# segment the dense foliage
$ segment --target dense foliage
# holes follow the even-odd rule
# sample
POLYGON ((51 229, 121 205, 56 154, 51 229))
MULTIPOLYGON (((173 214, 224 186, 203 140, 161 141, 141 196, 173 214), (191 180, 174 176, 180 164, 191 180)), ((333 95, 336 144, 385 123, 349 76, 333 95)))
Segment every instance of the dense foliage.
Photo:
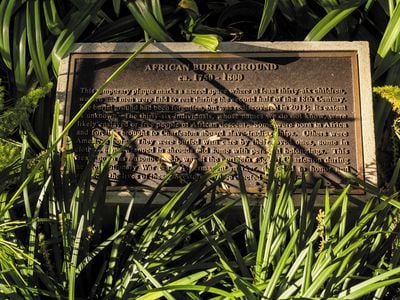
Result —
MULTIPOLYGON (((383 167, 381 187, 364 186, 372 196, 366 203, 359 203, 348 194, 349 186, 338 195, 325 194, 320 212, 314 209, 319 182, 311 192, 303 184, 303 178, 295 178, 290 165, 279 162, 274 154, 277 138, 275 134, 265 184, 267 191, 256 206, 250 206, 239 167, 240 196, 236 201, 214 192, 226 176, 220 163, 199 181, 185 186, 160 207, 150 205, 173 174, 174 169, 150 198, 149 204, 138 211, 134 197, 128 206, 108 206, 105 202, 105 186, 109 161, 124 150, 113 145, 117 135, 111 135, 102 145, 94 145, 86 170, 78 176, 75 170, 73 148, 70 142, 64 150, 58 146, 82 113, 97 98, 95 93, 76 117, 60 132, 58 125, 59 107, 54 90, 60 60, 76 42, 192 41, 215 52, 220 41, 261 40, 366 40, 370 42, 374 85, 399 85, 400 76, 400 2, 392 0, 363 0, 351 1, 329 0, 310 1, 302 0, 217 0, 211 1, 107 0, 0 0, 0 294, 15 299, 69 298, 194 299, 228 299, 343 298, 389 299, 397 295, 400 281, 398 174, 398 118, 394 117, 395 131, 391 128, 393 116, 392 104, 398 114, 399 93, 396 87, 375 89, 378 94, 390 101, 375 98, 375 123, 380 163, 383 167), (95 172, 92 167, 100 148, 106 148, 109 154, 103 165, 95 172), (299 207, 294 206, 295 191, 299 194, 299 207), (240 222, 226 222, 234 214, 240 222), (104 221, 106 209, 114 212, 104 221)), ((139 51, 131 56, 122 68, 135 58, 139 51)), ((118 76, 118 71, 102 87, 118 76)))

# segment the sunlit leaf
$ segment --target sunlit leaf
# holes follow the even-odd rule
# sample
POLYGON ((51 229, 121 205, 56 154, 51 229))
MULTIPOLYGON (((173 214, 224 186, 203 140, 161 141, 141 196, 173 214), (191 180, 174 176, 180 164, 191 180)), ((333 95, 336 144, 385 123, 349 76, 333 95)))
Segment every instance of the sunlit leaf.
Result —
MULTIPOLYGON (((400 30, 400 3, 398 3, 390 19, 383 36, 378 49, 377 52, 378 56, 377 57, 378 60, 384 58, 388 54, 392 47, 395 43, 399 36, 400 30)), ((396 52, 400 49, 394 49, 395 53, 396 52)))
POLYGON ((200 45, 213 52, 217 51, 217 49, 221 40, 221 37, 217 35, 213 34, 203 34, 193 33, 192 36, 192 42, 200 45))
POLYGON ((329 33, 335 27, 363 4, 367 1, 365 0, 359 0, 353 1, 346 2, 339 6, 338 8, 331 11, 323 18, 318 22, 305 38, 306 41, 319 41, 329 33))

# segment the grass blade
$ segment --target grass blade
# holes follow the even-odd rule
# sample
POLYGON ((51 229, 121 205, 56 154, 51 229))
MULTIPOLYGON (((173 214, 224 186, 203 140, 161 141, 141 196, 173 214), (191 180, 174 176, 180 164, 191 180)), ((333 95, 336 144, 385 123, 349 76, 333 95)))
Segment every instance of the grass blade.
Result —
MULTIPOLYGON (((150 281, 152 285, 153 285, 157 288, 161 288, 162 286, 145 268, 138 260, 134 259, 133 260, 133 261, 143 275, 144 279, 150 281)), ((167 299, 170 300, 175 300, 175 298, 167 291, 162 291, 163 296, 167 299)))
POLYGON ((27 47, 26 43, 27 39, 26 30, 26 10, 20 10, 15 17, 14 24, 13 47, 13 65, 14 77, 17 90, 21 94, 26 92, 27 86, 27 74, 26 63, 27 47))
POLYGON ((102 251, 109 245, 114 242, 116 241, 116 239, 125 234, 131 229, 131 225, 126 227, 122 228, 109 237, 98 246, 85 257, 79 264, 76 269, 76 276, 78 276, 83 269, 102 251))
POLYGON ((349 1, 344 3, 337 8, 329 12, 324 18, 320 20, 308 34, 305 39, 305 41, 319 41, 335 27, 337 26, 346 18, 363 4, 367 1, 365 0, 358 0, 356 1, 349 1))
MULTIPOLYGON (((254 271, 255 273, 255 279, 257 283, 263 282, 262 281, 263 268, 263 264, 265 257, 266 250, 268 247, 267 242, 272 240, 267 238, 268 233, 273 234, 273 222, 271 218, 272 205, 275 201, 275 184, 273 181, 271 185, 271 190, 266 194, 267 202, 267 206, 265 210, 262 214, 263 215, 262 222, 260 230, 258 245, 256 256, 256 263, 254 271)), ((264 210, 264 208, 259 209, 264 210)))
MULTIPOLYGON (((229 248, 234 256, 239 268, 242 275, 246 277, 250 277, 250 273, 240 252, 240 250, 238 246, 232 236, 232 235, 227 229, 221 220, 216 216, 214 216, 214 219, 222 234, 224 238, 225 238, 229 248)), ((247 253, 251 253, 253 252, 249 252, 247 253)))
MULTIPOLYGON (((38 224, 37 220, 39 217, 40 210, 44 200, 46 194, 51 182, 52 178, 53 177, 49 176, 42 188, 36 204, 36 207, 34 213, 29 235, 29 242, 28 251, 30 256, 34 257, 35 253, 36 247, 37 230, 38 224)), ((28 269, 29 275, 33 275, 33 261, 28 261, 28 269)))
POLYGON ((257 39, 259 39, 263 36, 265 32, 275 13, 276 8, 279 1, 277 0, 265 0, 264 5, 262 16, 259 26, 258 30, 257 39))
MULTIPOLYGON (((24 133, 22 133, 22 141, 21 158, 23 162, 21 173, 21 179, 26 177, 26 176, 28 169, 28 161, 27 156, 28 146, 27 135, 24 133)), ((23 193, 24 204, 26 216, 30 219, 32 218, 29 195, 28 188, 28 186, 25 186, 23 193)))
MULTIPOLYGON (((380 43, 377 52, 377 59, 378 61, 386 56, 389 52, 395 43, 400 33, 400 3, 398 3, 390 19, 380 43)), ((399 49, 393 49, 396 53, 399 49)))
POLYGON ((58 74, 59 65, 61 60, 68 52, 71 47, 77 40, 82 34, 96 15, 106 0, 99 0, 97 1, 85 1, 81 4, 77 4, 78 10, 72 14, 71 18, 66 27, 59 35, 53 47, 51 55, 52 62, 53 66, 53 70, 54 74, 58 74))
POLYGON ((47 27, 50 32, 54 35, 59 35, 63 29, 64 25, 58 13, 55 2, 54 0, 47 0, 43 1, 43 10, 47 27))
POLYGON ((68 124, 65 126, 63 130, 58 137, 52 147, 63 139, 63 138, 69 131, 76 122, 81 118, 84 113, 91 105, 109 84, 129 65, 147 46, 154 41, 150 40, 141 45, 131 56, 129 56, 127 60, 111 74, 91 97, 87 101, 81 108, 68 124))
POLYGON ((339 223, 340 221, 339 230, 339 236, 338 238, 340 239, 344 237, 346 233, 346 229, 348 210, 348 197, 345 197, 343 201, 342 206, 340 218, 339 223))
POLYGON ((400 282, 400 278, 398 276, 400 273, 400 266, 391 270, 375 276, 358 284, 339 294, 339 297, 343 299, 357 299, 374 291, 384 286, 400 282), (398 278, 391 278, 395 276, 398 278))
POLYGON ((305 292, 302 296, 302 297, 309 298, 314 297, 316 293, 320 290, 321 286, 331 277, 335 270, 339 267, 341 261, 337 261, 327 267, 315 278, 313 278, 313 281, 311 285, 305 292))
POLYGON ((73 244, 73 252, 72 250, 71 260, 68 267, 68 292, 69 298, 70 300, 74 300, 76 295, 75 290, 75 284, 77 276, 76 269, 77 271, 77 264, 81 241, 84 223, 84 216, 81 216, 79 223, 79 225, 76 232, 75 240, 73 244))
POLYGON ((164 16, 163 18, 163 16, 161 7, 160 2, 159 0, 151 0, 151 9, 153 13, 154 17, 161 26, 165 28, 164 16))
MULTIPOLYGON (((254 291, 254 286, 249 287, 238 275, 234 270, 234 267, 230 264, 229 260, 223 250, 219 246, 215 240, 212 235, 210 235, 206 227, 203 225, 200 230, 212 247, 217 254, 223 268, 227 273, 231 279, 236 289, 240 290, 245 295, 246 299, 252 300, 256 300, 255 296, 253 295, 254 291)), ((198 221, 193 220, 197 225, 198 221)), ((258 289, 255 291, 259 293, 258 289)))
POLYGON ((35 73, 40 85, 45 86, 50 80, 48 71, 47 66, 46 58, 42 36, 41 20, 40 5, 40 1, 27 1, 26 5, 27 31, 27 35, 28 47, 32 62, 35 73))
POLYGON ((252 216, 251 215, 248 197, 243 176, 242 169, 240 163, 238 163, 237 171, 240 189, 240 196, 241 196, 243 212, 246 226, 246 230, 245 237, 246 241, 247 253, 252 253, 256 251, 257 247, 257 243, 253 226, 252 216))
POLYGON ((0 8, 0 53, 2 57, 3 61, 7 68, 11 70, 13 69, 12 64, 11 57, 13 52, 10 46, 10 33, 12 32, 11 27, 11 21, 14 13, 20 4, 20 1, 14 0, 10 0, 8 1, 1 1, 0 8))
POLYGON ((303 282, 301 288, 301 293, 304 294, 306 290, 310 287, 312 280, 311 272, 312 270, 313 260, 314 256, 313 245, 311 244, 309 244, 306 258, 305 263, 303 274, 303 282))
POLYGON ((177 285, 173 285, 168 285, 164 287, 160 288, 152 289, 149 293, 138 298, 135 300, 155 300, 160 299, 163 291, 167 291, 171 292, 176 291, 193 291, 204 292, 214 294, 224 298, 218 298, 221 299, 237 299, 236 296, 232 293, 227 292, 221 289, 209 286, 203 285, 177 285))
POLYGON ((270 281, 267 286, 263 295, 267 299, 271 299, 275 290, 279 285, 278 286, 278 281, 281 276, 284 269, 290 262, 290 256, 295 246, 299 234, 299 230, 297 230, 291 239, 284 251, 277 265, 276 266, 273 274, 270 281))
POLYGON ((134 2, 126 1, 125 2, 129 10, 132 14, 136 20, 143 29, 146 32, 154 39, 161 42, 173 41, 173 40, 158 21, 152 13, 152 10, 147 6, 143 0, 138 0, 134 2))
POLYGON ((113 4, 113 8, 115 13, 117 17, 119 17, 121 4, 121 0, 112 0, 113 4))

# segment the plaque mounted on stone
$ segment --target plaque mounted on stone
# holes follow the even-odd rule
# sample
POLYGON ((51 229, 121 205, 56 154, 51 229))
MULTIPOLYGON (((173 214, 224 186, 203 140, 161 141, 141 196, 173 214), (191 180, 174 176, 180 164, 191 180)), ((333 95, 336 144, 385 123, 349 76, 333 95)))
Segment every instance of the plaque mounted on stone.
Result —
MULTIPOLYGON (((161 160, 180 165, 177 175, 184 181, 193 181, 220 161, 227 160, 227 168, 236 169, 237 162, 241 163, 247 188, 250 193, 262 192, 266 162, 266 142, 272 134, 271 119, 275 120, 279 131, 278 156, 292 157, 294 167, 298 173, 304 172, 310 184, 322 177, 325 187, 340 188, 346 181, 340 171, 352 173, 361 179, 374 184, 376 180, 375 146, 368 44, 363 42, 251 42, 238 43, 222 43, 217 53, 211 53, 197 45, 186 43, 156 43, 145 49, 101 94, 70 132, 77 158, 78 168, 84 164, 93 139, 100 141, 107 138, 113 130, 125 141, 138 134, 138 139, 111 164, 109 176, 111 198, 118 202, 121 195, 135 191, 147 194, 160 183, 166 173, 161 160)), ((61 64, 58 96, 63 102, 64 117, 61 123, 66 124, 89 98, 123 61, 141 45, 138 44, 79 44, 61 64)), ((238 192, 238 182, 234 174, 225 181, 229 193, 238 192)), ((171 188, 175 188, 179 185, 173 182, 171 188)))

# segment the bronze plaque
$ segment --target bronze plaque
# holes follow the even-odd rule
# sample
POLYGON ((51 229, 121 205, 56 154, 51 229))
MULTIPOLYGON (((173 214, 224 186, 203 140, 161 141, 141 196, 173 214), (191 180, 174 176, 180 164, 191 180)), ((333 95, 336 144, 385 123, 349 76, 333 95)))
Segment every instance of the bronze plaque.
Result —
MULTIPOLYGON (((284 159, 292 158, 297 173, 305 172, 307 180, 311 183, 322 177, 326 186, 338 187, 346 183, 339 171, 351 172, 364 179, 363 151, 360 116, 360 100, 357 51, 281 51, 276 52, 238 53, 146 53, 141 55, 117 78, 103 92, 70 132, 73 141, 79 168, 84 165, 93 138, 101 142, 115 130, 124 141, 140 133, 138 139, 112 163, 109 177, 111 186, 125 186, 136 189, 153 188, 159 184, 171 164, 180 164, 176 178, 171 187, 194 180, 222 160, 228 160, 228 167, 235 171, 225 180, 230 192, 238 192, 238 183, 235 173, 237 161, 241 163, 248 191, 257 193, 262 190, 268 156, 265 151, 272 132, 271 119, 275 119, 279 129, 279 142, 278 155, 284 159)), ((125 59, 129 53, 77 53, 71 55, 69 67, 66 122, 74 115, 96 90, 125 59)))

